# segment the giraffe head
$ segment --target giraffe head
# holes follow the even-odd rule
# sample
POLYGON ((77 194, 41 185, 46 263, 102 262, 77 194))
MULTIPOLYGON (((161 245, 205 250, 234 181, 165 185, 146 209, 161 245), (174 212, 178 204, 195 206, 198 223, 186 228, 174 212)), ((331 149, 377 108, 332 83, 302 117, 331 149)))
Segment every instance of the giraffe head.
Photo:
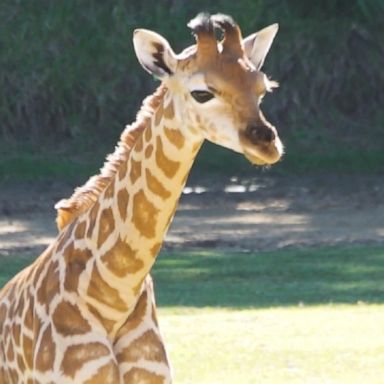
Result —
POLYGON ((190 46, 179 54, 175 54, 166 39, 151 30, 137 29, 134 34, 134 47, 139 61, 146 70, 161 80, 173 93, 176 100, 180 100, 186 112, 182 117, 187 126, 193 127, 204 138, 245 155, 252 163, 261 165, 276 163, 283 155, 283 146, 279 138, 276 128, 267 121, 260 110, 260 103, 265 94, 278 85, 270 79, 260 70, 278 29, 278 24, 271 25, 243 39, 239 26, 228 16, 219 14, 215 15, 200 14, 188 24, 196 38, 196 45, 190 46), (215 36, 220 35, 220 40, 215 36))

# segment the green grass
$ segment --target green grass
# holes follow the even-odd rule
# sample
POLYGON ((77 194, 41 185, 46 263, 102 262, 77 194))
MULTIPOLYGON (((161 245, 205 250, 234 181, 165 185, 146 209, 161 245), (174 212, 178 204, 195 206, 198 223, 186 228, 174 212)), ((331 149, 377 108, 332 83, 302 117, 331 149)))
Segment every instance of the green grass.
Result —
MULTIPOLYGON (((170 308, 191 307, 196 308, 211 307, 239 309, 252 308, 288 307, 300 305, 353 304, 360 302, 379 304, 384 302, 384 247, 357 247, 346 248, 330 248, 295 250, 255 253, 230 253, 218 251, 180 252, 164 252, 159 256, 154 268, 153 274, 157 288, 157 299, 159 306, 170 308)), ((6 257, 0 258, 0 286, 30 261, 30 257, 22 256, 11 258, 6 257)))
POLYGON ((384 319, 384 249, 377 247, 354 247, 348 248, 294 250, 253 254, 231 254, 214 251, 162 254, 154 270, 161 324, 174 368, 177 384, 273 383, 335 383, 339 384, 382 383, 384 360, 384 333, 382 327, 384 319))
MULTIPOLYGON (((384 360, 384 333, 382 327, 384 320, 384 248, 376 245, 332 248, 291 250, 257 253, 225 253, 218 251, 180 252, 162 252, 155 266, 154 273, 160 321, 174 368, 177 383, 221 384, 234 383, 314 383, 357 384, 364 383, 377 384, 382 383, 384 360)), ((0 258, 0 286, 23 267, 30 262, 30 258, 21 256, 13 258, 0 258)))
POLYGON ((217 251, 169 253, 160 256, 154 268, 154 276, 159 289, 158 300, 159 306, 172 307, 188 306, 193 307, 226 307, 237 308, 287 306, 302 304, 313 305, 332 303, 355 303, 359 301, 371 303, 384 303, 384 248, 352 247, 346 248, 314 249, 256 253, 224 253, 217 251))
POLYGON ((26 266, 30 264, 33 260, 29 257, 23 256, 22 255, 18 257, 13 257, 12 259, 8 257, 0 257, 0 287, 1 287, 22 269, 26 266))

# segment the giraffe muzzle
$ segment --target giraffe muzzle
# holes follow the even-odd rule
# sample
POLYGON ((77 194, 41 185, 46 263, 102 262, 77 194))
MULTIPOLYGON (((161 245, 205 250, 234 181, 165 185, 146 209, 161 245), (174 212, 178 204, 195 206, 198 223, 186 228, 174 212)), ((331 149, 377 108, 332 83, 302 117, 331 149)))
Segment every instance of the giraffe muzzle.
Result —
POLYGON ((272 143, 275 140, 276 136, 273 130, 269 127, 265 125, 250 125, 246 128, 245 135, 250 142, 255 145, 263 143, 266 144, 272 143))

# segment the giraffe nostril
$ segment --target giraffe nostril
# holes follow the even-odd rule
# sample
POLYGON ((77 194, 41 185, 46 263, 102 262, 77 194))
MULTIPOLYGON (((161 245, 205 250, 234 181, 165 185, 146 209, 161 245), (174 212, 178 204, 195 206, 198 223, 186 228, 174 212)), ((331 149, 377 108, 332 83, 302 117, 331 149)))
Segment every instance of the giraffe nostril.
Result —
POLYGON ((246 131, 246 135, 251 142, 255 144, 262 142, 268 143, 272 142, 275 138, 275 134, 271 128, 264 125, 251 125, 247 127, 246 131))

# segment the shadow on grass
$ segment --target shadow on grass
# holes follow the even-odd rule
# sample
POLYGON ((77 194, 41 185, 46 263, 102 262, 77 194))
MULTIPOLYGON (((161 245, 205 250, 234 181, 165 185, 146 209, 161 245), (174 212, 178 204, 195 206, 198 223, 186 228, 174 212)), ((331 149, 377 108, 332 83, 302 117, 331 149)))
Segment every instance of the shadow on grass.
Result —
POLYGON ((159 258, 153 271, 157 295, 158 306, 190 306, 199 307, 208 306, 231 307, 262 307, 323 304, 328 303, 355 303, 361 301, 369 303, 384 303, 384 249, 377 247, 353 247, 345 248, 294 250, 253 254, 223 254, 218 251, 174 253, 163 253, 159 258))
MULTIPOLYGON (((252 254, 235 254, 216 251, 186 252, 162 252, 155 265, 153 272, 156 288, 157 302, 158 306, 223 307, 241 308, 323 304, 330 303, 356 303, 360 301, 368 303, 384 303, 384 247, 351 247, 345 248, 290 250, 252 254)), ((0 258, 0 287, 25 266, 32 262, 31 257, 0 258)))

